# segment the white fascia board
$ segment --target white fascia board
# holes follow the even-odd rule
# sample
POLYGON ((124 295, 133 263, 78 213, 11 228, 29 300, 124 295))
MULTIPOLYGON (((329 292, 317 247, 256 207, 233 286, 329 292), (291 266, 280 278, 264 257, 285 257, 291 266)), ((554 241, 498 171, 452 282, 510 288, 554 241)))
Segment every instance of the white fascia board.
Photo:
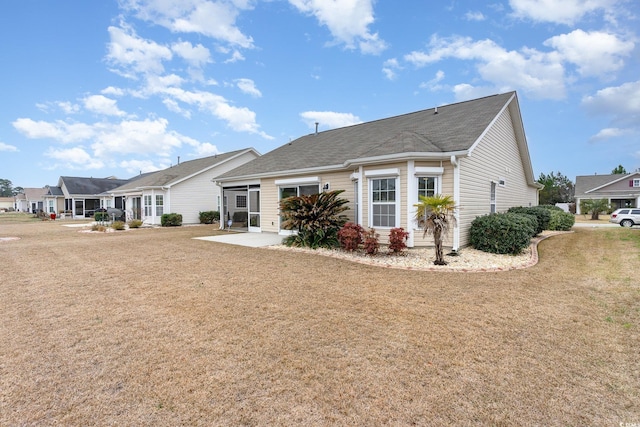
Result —
POLYGON ((245 180, 229 181, 223 182, 216 180, 211 181, 213 182, 217 185, 223 188, 228 187, 242 186, 259 185, 262 183, 259 179, 253 179, 251 180, 245 180))
POLYGON ((232 177, 220 178, 221 177, 216 178, 216 181, 226 184, 228 182, 235 182, 239 180, 245 180, 265 178, 271 178, 283 176, 291 176, 308 175, 329 172, 340 171, 345 169, 344 165, 329 165, 329 166, 301 169, 274 171, 255 174, 232 177))
POLYGON ((398 153, 389 155, 361 158, 347 160, 344 165, 346 167, 357 165, 369 165, 379 163, 388 163, 394 161, 423 160, 448 160, 451 155, 460 156, 466 156, 468 153, 466 149, 461 151, 449 152, 420 152, 398 153))

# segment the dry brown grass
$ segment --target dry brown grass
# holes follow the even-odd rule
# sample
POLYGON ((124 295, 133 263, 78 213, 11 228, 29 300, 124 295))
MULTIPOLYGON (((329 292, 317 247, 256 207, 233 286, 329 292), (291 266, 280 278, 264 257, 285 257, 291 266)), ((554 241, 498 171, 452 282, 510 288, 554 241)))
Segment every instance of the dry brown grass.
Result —
POLYGON ((302 253, 246 248, 190 239, 213 234, 212 226, 202 226, 89 234, 60 226, 61 222, 0 223, 0 237, 19 236, 21 240, 0 242, 0 425, 616 425, 640 421, 640 283, 640 230, 588 228, 542 241, 539 264, 528 269, 497 273, 426 273, 385 269, 302 253))

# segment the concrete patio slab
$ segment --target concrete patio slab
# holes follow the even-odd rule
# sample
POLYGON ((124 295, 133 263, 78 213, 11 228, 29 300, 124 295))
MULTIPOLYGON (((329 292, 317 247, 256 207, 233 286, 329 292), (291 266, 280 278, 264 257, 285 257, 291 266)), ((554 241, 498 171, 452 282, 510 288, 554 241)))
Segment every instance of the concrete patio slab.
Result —
POLYGON ((249 247, 261 247, 277 245, 281 244, 283 237, 275 233, 266 233, 231 233, 222 235, 199 237, 193 238, 195 239, 204 240, 249 247))

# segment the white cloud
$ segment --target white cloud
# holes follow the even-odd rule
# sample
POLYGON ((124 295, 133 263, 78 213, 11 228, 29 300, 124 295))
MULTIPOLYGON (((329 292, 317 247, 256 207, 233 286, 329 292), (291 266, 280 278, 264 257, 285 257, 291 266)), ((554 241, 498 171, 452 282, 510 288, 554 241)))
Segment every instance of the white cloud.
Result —
POLYGON ((109 86, 101 91, 101 94, 105 95, 120 96, 124 95, 125 91, 123 89, 114 87, 113 86, 109 86))
POLYGON ((107 115, 112 116, 123 116, 127 114, 121 110, 117 106, 117 101, 106 97, 102 95, 92 95, 87 97, 83 100, 85 108, 90 111, 99 114, 107 115))
POLYGON ((163 61, 172 59, 172 54, 171 49, 155 42, 138 37, 132 29, 109 26, 108 30, 110 37, 106 59, 113 66, 117 67, 114 71, 123 76, 129 78, 136 78, 138 74, 161 74, 164 70, 163 61))
POLYGON ((612 34, 598 31, 588 32, 579 29, 570 33, 555 36, 545 41, 544 45, 554 47, 563 59, 576 65, 580 74, 586 76, 605 76, 622 68, 624 64, 622 57, 629 56, 634 48, 634 43, 630 41, 624 41, 612 34))
POLYGON ((611 117, 611 126, 602 130, 597 135, 593 135, 592 139, 601 140, 606 138, 622 136, 635 133, 636 134, 640 133, 640 80, 633 82, 628 82, 616 87, 608 87, 597 91, 595 95, 587 96, 582 99, 582 104, 590 114, 608 117, 611 117))
POLYGON ((252 1, 230 1, 188 0, 179 2, 163 0, 122 0, 121 7, 133 11, 138 18, 149 21, 167 28, 173 32, 194 33, 213 38, 226 43, 244 48, 253 48, 253 39, 249 36, 244 35, 236 25, 236 21, 240 11, 252 8, 252 1))
POLYGON ((15 152, 19 151, 17 147, 1 142, 0 143, 0 151, 15 152))
POLYGON ((319 123, 319 128, 330 129, 348 126, 361 123, 363 122, 356 116, 350 113, 342 113, 327 111, 306 111, 308 112, 299 113, 304 122, 311 128, 315 130, 315 122, 319 123))
POLYGON ((477 11, 468 11, 465 15, 465 19, 469 21, 483 21, 486 19, 484 15, 481 12, 477 11))
POLYGON ((191 111, 186 109, 183 109, 175 100, 168 98, 161 100, 168 110, 181 115, 182 116, 188 119, 192 118, 191 117, 191 111))
POLYGON ((94 158, 81 147, 73 147, 75 148, 63 149, 55 149, 51 148, 44 153, 48 157, 62 162, 62 165, 57 165, 70 169, 100 169, 104 167, 104 163, 98 159, 94 158))
POLYGON ((580 20, 586 15, 601 11, 606 14, 613 10, 617 2, 616 0, 564 0, 560 1, 556 0, 509 0, 514 16, 540 22, 548 22, 571 25, 580 20))
POLYGON ((246 59, 245 58, 239 51, 235 50, 234 50, 231 56, 223 62, 226 63, 234 63, 239 61, 243 61, 246 59))
POLYGON ((153 172, 164 169, 170 165, 167 161, 167 164, 158 166, 153 161, 149 160, 125 160, 127 161, 122 161, 117 165, 133 175, 150 172, 153 172))
POLYGON ((383 63, 383 68, 382 70, 386 78, 390 80, 394 80, 397 76, 397 71, 403 69, 396 58, 391 59, 387 60, 383 63))
POLYGON ((420 83, 419 87, 423 89, 427 89, 431 91, 434 91, 442 89, 442 87, 439 83, 445 78, 445 74, 443 70, 438 70, 435 75, 434 78, 426 82, 420 83))
POLYGON ((476 62, 476 69, 484 80, 493 84, 496 90, 502 92, 515 89, 519 89, 535 98, 560 99, 565 98, 564 68, 557 53, 544 53, 534 49, 524 48, 519 51, 508 51, 489 39, 474 41, 468 37, 440 38, 434 35, 430 40, 428 52, 415 51, 404 56, 404 60, 419 68, 450 58, 476 62))
POLYGON ((628 135, 633 132, 629 129, 613 128, 604 128, 595 135, 590 138, 590 142, 596 142, 605 141, 611 139, 628 135))
POLYGON ((296 7, 300 12, 315 16, 319 23, 327 27, 336 41, 345 45, 349 49, 359 48, 362 53, 369 54, 378 54, 387 48, 387 44, 375 33, 371 33, 368 28, 374 21, 373 0, 344 0, 340 1, 330 0, 289 0, 289 3, 296 7))
POLYGON ((261 97, 262 93, 257 89, 253 80, 245 78, 235 80, 237 86, 242 92, 250 95, 254 97, 261 97))
POLYGON ((216 146, 212 144, 208 143, 202 143, 197 146, 194 154, 198 157, 204 157, 211 156, 216 154, 220 154, 220 152, 216 146))
POLYGON ((60 101, 55 104, 61 109, 61 110, 67 114, 74 114, 79 112, 80 111, 80 107, 76 104, 72 104, 71 102, 65 101, 60 101))
POLYGON ((192 66, 200 68, 207 63, 212 62, 209 49, 200 44, 193 46, 190 42, 182 41, 173 44, 171 47, 172 51, 184 59, 192 66))
POLYGON ((60 120, 53 122, 39 121, 35 121, 29 118, 19 118, 12 123, 15 129, 30 139, 51 139, 66 143, 71 143, 85 141, 91 138, 95 135, 95 131, 92 126, 84 123, 70 123, 60 120))

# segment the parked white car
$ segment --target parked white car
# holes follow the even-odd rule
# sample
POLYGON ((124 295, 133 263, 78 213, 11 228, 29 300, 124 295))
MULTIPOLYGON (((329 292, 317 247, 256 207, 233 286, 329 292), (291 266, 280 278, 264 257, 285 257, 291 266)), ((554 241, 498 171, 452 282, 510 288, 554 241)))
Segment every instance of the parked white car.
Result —
POLYGON ((621 208, 623 209, 618 209, 613 212, 610 217, 609 222, 619 224, 624 227, 631 227, 635 225, 640 226, 640 208, 621 208))

